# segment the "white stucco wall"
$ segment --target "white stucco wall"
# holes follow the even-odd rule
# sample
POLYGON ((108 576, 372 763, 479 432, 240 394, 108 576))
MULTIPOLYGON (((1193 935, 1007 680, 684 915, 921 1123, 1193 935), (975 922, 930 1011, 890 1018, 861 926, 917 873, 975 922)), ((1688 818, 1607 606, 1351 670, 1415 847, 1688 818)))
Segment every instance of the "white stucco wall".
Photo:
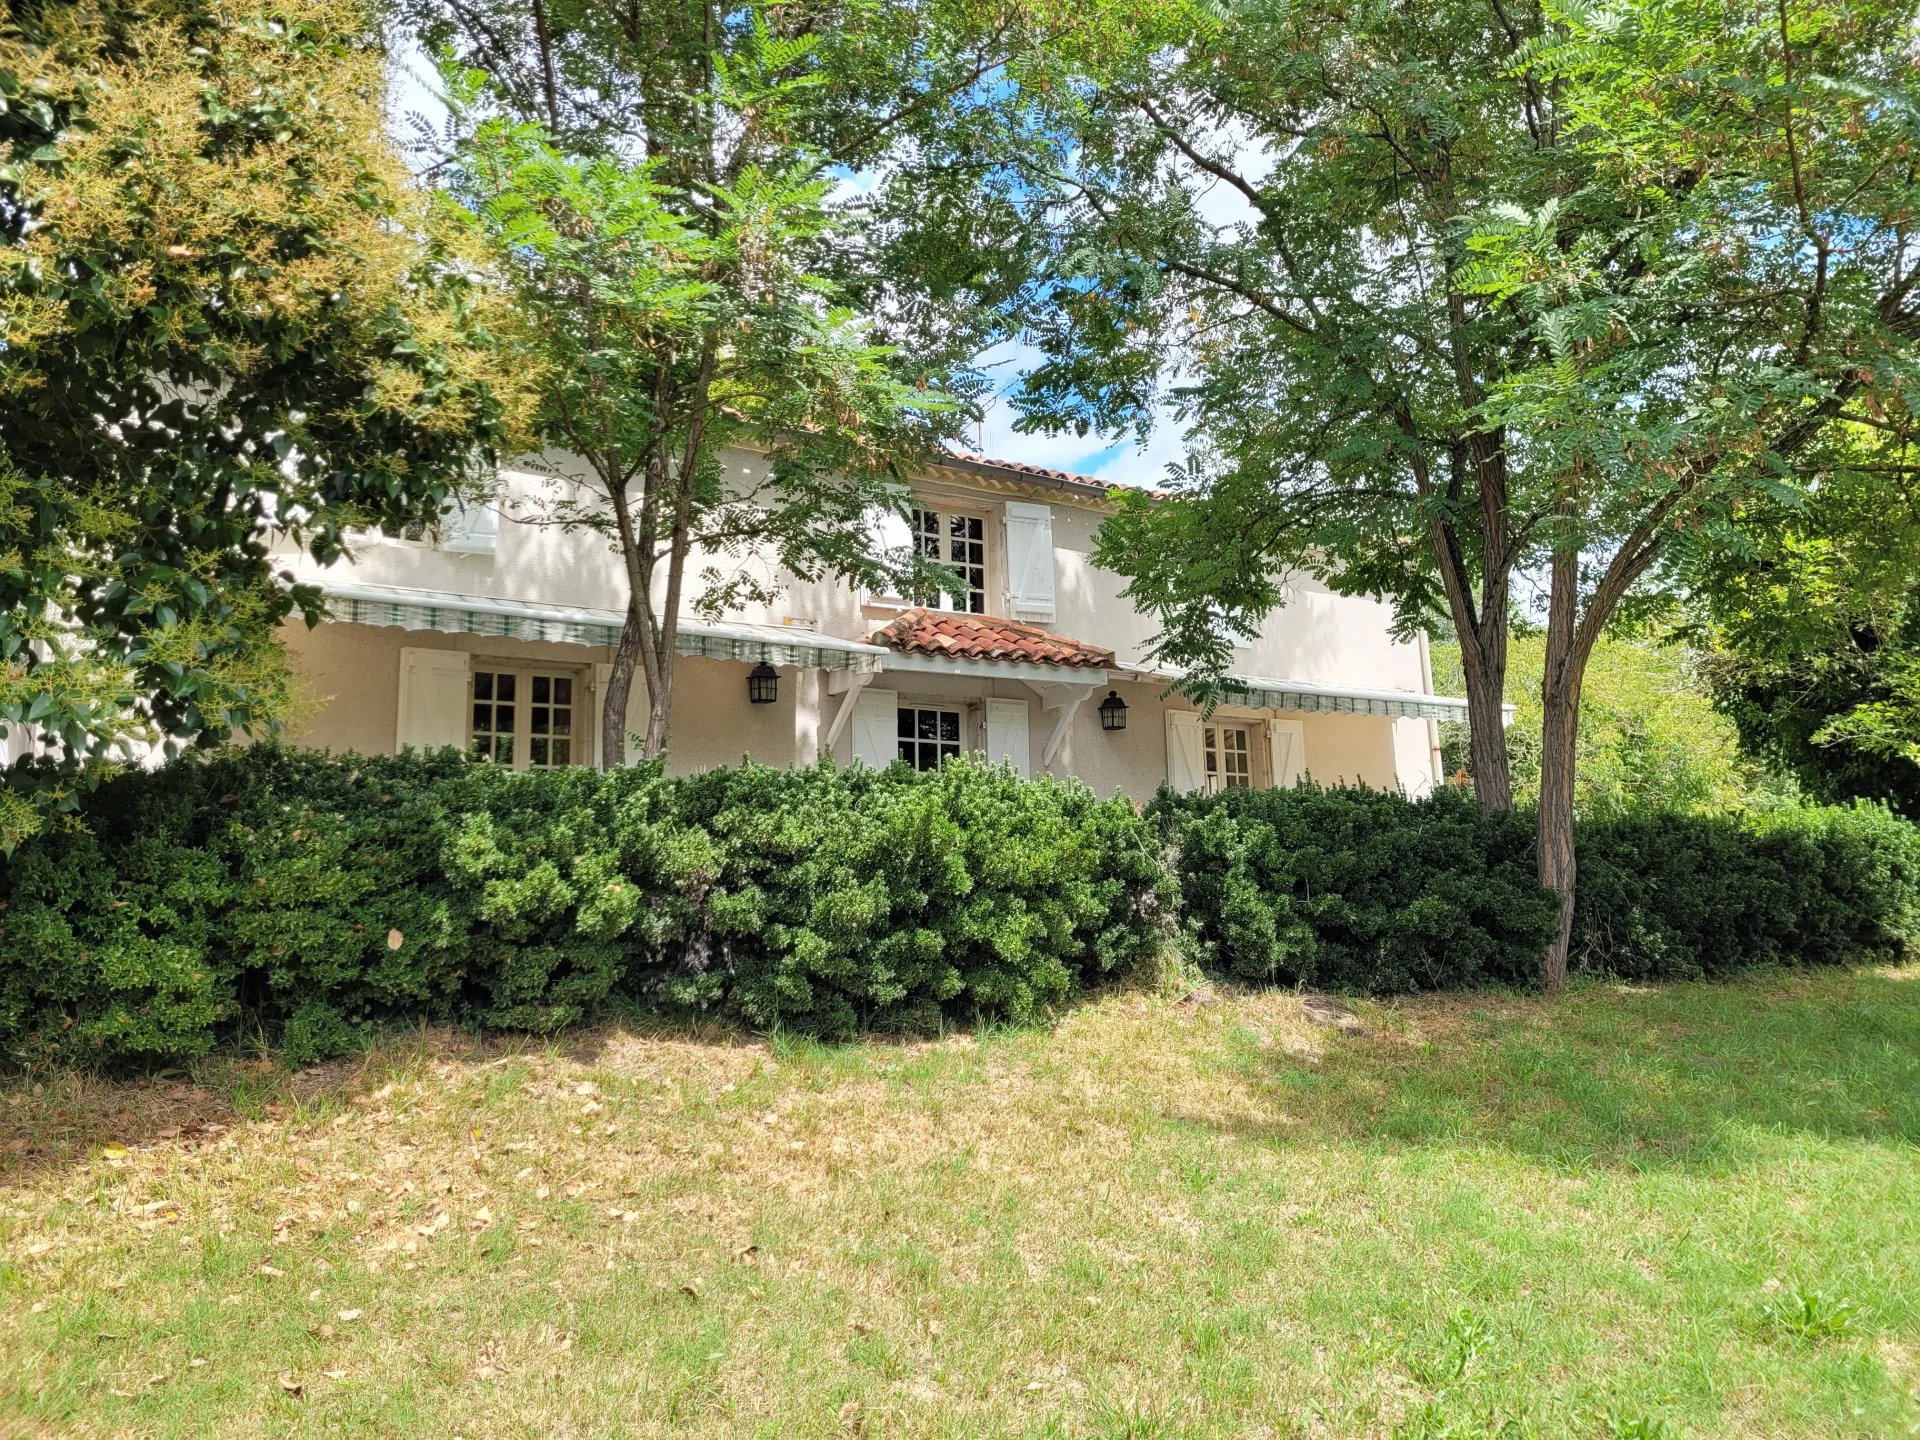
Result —
MULTIPOLYGON (((350 563, 323 574, 302 556, 283 557, 305 579, 327 578, 605 610, 621 608, 625 591, 618 559, 598 535, 530 522, 550 509, 561 482, 526 468, 507 472, 498 545, 491 555, 459 555, 428 545, 364 539, 350 563)), ((979 513, 987 520, 989 611, 1007 612, 1001 506, 1011 498, 1050 506, 1057 615, 1044 629, 1115 651, 1118 667, 1143 666, 1155 626, 1120 597, 1125 581, 1091 562, 1096 533, 1109 508, 1101 498, 1008 477, 941 468, 914 487, 930 505, 979 513)), ((591 669, 611 658, 603 647, 543 645, 330 622, 314 632, 289 626, 289 646, 309 705, 289 731, 294 740, 336 749, 387 750, 394 746, 400 649, 437 646, 517 660, 549 659, 591 669)), ((1290 586, 1287 603, 1268 618, 1258 640, 1235 653, 1237 674, 1412 693, 1430 689, 1423 647, 1393 640, 1388 608, 1302 579, 1290 586)), ((735 762, 744 754, 774 764, 809 763, 839 703, 820 671, 783 671, 779 704, 756 708, 745 703, 745 665, 683 656, 679 662, 671 754, 676 771, 735 762)), ((1095 708, 1106 686, 1082 704, 1050 769, 1080 775, 1099 792, 1149 796, 1166 775, 1164 710, 1187 702, 1159 698, 1160 684, 1122 681, 1110 681, 1132 708, 1126 732, 1102 732, 1095 708)), ((1352 781, 1423 792, 1436 781, 1428 723, 1346 715, 1302 714, 1306 772, 1321 782, 1352 781)), ((761 623, 801 621, 835 636, 864 639, 898 613, 838 582, 801 583, 763 572, 781 591, 772 605, 743 607, 726 618, 761 623)), ((1032 701, 1029 727, 1034 771, 1056 719, 1009 666, 1004 677, 962 677, 888 672, 876 683, 907 696, 952 703, 1012 697, 1032 701)), ((756 559, 706 556, 689 568, 760 566, 756 559)), ((728 461, 750 476, 765 460, 735 451, 728 461)), ((568 457, 546 456, 536 462, 542 472, 566 472, 568 457)), ((1222 717, 1259 720, 1267 713, 1222 709, 1222 717)), ((850 741, 842 734, 835 749, 846 760, 850 741)), ((631 724, 645 712, 637 698, 631 724)))

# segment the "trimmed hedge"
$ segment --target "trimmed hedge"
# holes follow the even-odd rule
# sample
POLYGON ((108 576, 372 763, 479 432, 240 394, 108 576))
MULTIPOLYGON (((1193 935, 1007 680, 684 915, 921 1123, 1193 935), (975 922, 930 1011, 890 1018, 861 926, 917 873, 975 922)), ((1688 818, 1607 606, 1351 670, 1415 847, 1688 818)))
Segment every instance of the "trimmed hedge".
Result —
POLYGON ((1230 790, 1210 796, 1177 796, 1163 789, 1148 810, 1175 852, 1187 924, 1203 966, 1242 979, 1360 993, 1385 993, 1461 987, 1492 982, 1525 983, 1536 977, 1557 909, 1535 880, 1529 820, 1519 814, 1482 818, 1470 798, 1449 788, 1417 803, 1384 791, 1307 785, 1285 790, 1230 790))
MULTIPOLYGON (((1177 856, 1186 924, 1203 964, 1236 977, 1365 993, 1534 983, 1555 907, 1535 882, 1532 815, 1479 816, 1469 796, 1449 789, 1417 801, 1378 791, 1307 787, 1281 791, 1234 791, 1208 797, 1160 795, 1148 811, 1177 856)), ((1920 828, 1878 807, 1861 804, 1707 816, 1657 814, 1579 826, 1573 962, 1576 970, 1636 979, 1718 977, 1761 963, 1832 964, 1920 941, 1920 828)))
MULTIPOLYGON (((1020 781, 1006 770, 966 761, 939 771, 734 768, 670 780, 655 766, 513 774, 451 753, 365 759, 263 747, 122 777, 88 798, 82 822, 39 837, 0 865, 0 1056, 102 1067, 176 1063, 248 1028, 262 1032, 297 1064, 355 1048, 380 1024, 443 1023, 548 1032, 622 1005, 731 1014, 752 1025, 836 1037, 867 1028, 931 1029, 948 1017, 1026 1019, 1154 955, 1181 923, 1204 966, 1246 980, 1372 994, 1534 982, 1555 907, 1534 882, 1530 816, 1483 817, 1455 790, 1417 801, 1367 789, 1300 789, 1157 798, 1144 817, 1071 781, 1020 781)), ((1576 966, 1628 978, 1716 977, 1759 962, 1834 964, 1920 939, 1920 827, 1865 805, 1711 817, 1655 815, 1580 827, 1576 966)))
POLYGON ((1625 978, 1716 978, 1763 962, 1828 966, 1920 941, 1920 827, 1878 806, 1861 802, 1846 806, 1801 806, 1729 816, 1655 815, 1580 827, 1574 941, 1585 969, 1625 978))
POLYGON ((89 799, 83 825, 38 838, 0 866, 0 1045, 16 1060, 53 1059, 92 1067, 164 1064, 200 1053, 244 1023, 263 1028, 297 1064, 352 1048, 378 1023, 427 1021, 551 1032, 621 1002, 727 1011, 755 1024, 836 1036, 864 1027, 932 1027, 944 1016, 1027 1019, 1089 982, 1136 964, 1158 949, 1169 890, 1153 831, 1125 801, 1101 801, 1076 782, 1022 782, 1006 771, 963 762, 934 774, 743 767, 675 781, 653 766, 515 774, 441 754, 345 759, 265 747, 120 778, 89 799))

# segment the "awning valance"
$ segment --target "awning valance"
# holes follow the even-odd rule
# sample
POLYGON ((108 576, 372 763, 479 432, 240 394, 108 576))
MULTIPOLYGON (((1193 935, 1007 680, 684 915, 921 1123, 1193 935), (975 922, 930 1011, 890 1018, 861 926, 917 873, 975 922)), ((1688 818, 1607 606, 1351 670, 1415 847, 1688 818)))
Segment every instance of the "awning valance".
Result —
MULTIPOLYGON (((530 601, 511 601, 410 587, 321 582, 332 620, 444 633, 611 647, 618 644, 623 618, 619 611, 566 607, 530 601)), ((675 649, 681 655, 842 671, 877 672, 888 652, 879 647, 794 627, 680 618, 675 649)))
MULTIPOLYGON (((1225 677, 1214 696, 1221 704, 1276 711, 1364 715, 1389 718, 1465 719, 1467 710, 1466 699, 1415 692, 1341 686, 1274 678, 1236 675, 1225 677)), ((1166 671, 1142 671, 1139 678, 1177 685, 1183 676, 1166 671)))

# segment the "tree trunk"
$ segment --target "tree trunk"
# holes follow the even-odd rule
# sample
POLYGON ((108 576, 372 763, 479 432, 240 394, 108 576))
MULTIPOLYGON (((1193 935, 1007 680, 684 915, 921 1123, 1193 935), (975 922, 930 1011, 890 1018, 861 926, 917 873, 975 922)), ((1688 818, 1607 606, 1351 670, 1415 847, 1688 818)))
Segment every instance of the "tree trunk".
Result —
POLYGON ((1559 898, 1556 926, 1544 959, 1544 981, 1549 994, 1564 988, 1568 973, 1576 883, 1574 808, 1578 713, 1586 657, 1576 632, 1578 556, 1564 551, 1553 555, 1542 696, 1543 717, 1540 789, 1537 823, 1537 860, 1539 884, 1559 898))
POLYGON ((1554 893, 1559 901, 1556 924, 1544 961, 1545 986, 1550 994, 1564 987, 1568 974, 1577 871, 1574 836, 1575 761, 1578 706, 1576 685, 1572 694, 1548 686, 1543 693, 1544 711, 1537 838, 1538 877, 1542 887, 1554 893))
POLYGON ((659 755, 666 746, 672 701, 673 669, 671 653, 662 655, 659 667, 660 677, 656 687, 650 691, 648 726, 644 736, 642 753, 644 758, 651 759, 659 755))
POLYGON ((625 764, 626 719, 632 683, 640 662, 640 620, 633 607, 629 606, 619 641, 616 646, 601 704, 600 744, 603 769, 625 764))
POLYGON ((1505 734, 1504 675, 1506 666, 1505 629, 1501 627, 1498 656, 1488 656, 1469 640, 1462 640, 1461 650, 1468 705, 1470 765, 1477 805, 1481 814, 1506 813, 1514 808, 1509 753, 1505 734))

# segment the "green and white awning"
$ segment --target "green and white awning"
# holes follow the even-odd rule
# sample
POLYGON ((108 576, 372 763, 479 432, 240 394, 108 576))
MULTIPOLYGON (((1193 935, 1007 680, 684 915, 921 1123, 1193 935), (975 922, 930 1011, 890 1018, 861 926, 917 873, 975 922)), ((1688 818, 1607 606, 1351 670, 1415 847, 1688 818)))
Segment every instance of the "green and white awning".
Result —
MULTIPOLYGON (((510 601, 416 588, 362 583, 320 582, 332 620, 398 628, 529 641, 612 647, 618 644, 623 618, 619 611, 574 608, 529 601, 510 601)), ((860 673, 878 672, 888 652, 881 647, 821 634, 797 627, 680 618, 675 648, 680 655, 860 673)))
MULTIPOLYGON (((1407 691, 1370 689, 1273 678, 1235 675, 1226 677, 1215 693, 1218 704, 1273 711, 1361 715, 1390 718, 1466 719, 1466 699, 1407 691)), ((1141 678, 1178 684, 1181 675, 1166 671, 1141 671, 1141 678)))

